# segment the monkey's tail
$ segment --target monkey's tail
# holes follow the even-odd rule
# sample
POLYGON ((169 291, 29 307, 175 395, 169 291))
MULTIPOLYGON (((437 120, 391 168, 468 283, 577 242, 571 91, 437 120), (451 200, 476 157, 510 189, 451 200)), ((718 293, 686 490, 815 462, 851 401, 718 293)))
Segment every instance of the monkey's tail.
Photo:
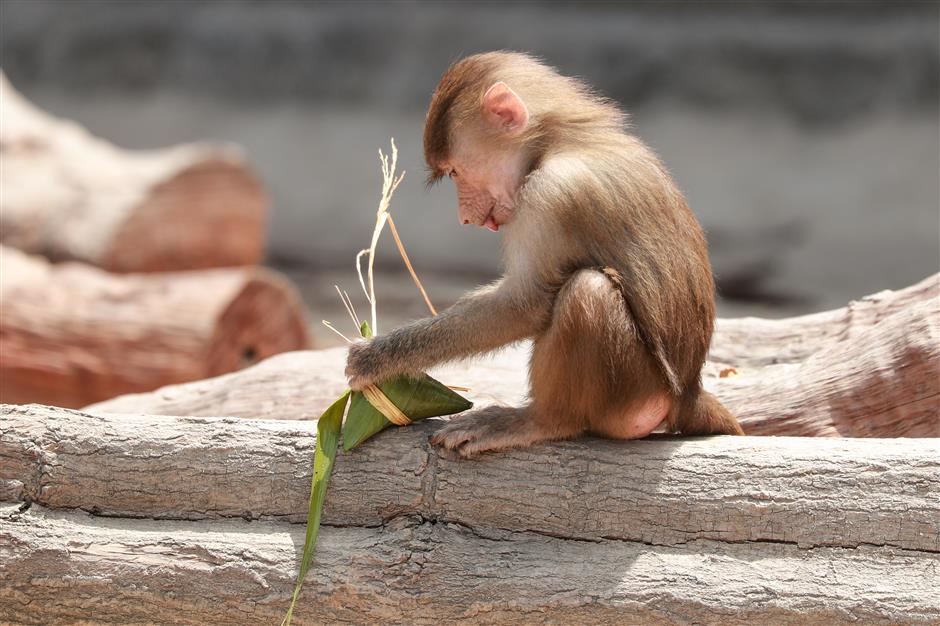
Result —
POLYGON ((741 435, 745 434, 737 420, 719 400, 709 392, 699 388, 694 392, 686 395, 681 404, 676 419, 675 430, 687 435, 699 435, 716 434, 741 435))

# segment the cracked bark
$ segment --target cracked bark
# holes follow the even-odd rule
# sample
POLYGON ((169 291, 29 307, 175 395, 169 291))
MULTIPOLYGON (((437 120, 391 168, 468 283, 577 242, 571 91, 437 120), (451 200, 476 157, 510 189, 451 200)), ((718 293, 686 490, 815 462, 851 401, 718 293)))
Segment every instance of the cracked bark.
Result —
MULTIPOLYGON (((784 320, 720 320, 713 343, 712 359, 703 372, 704 383, 739 417, 747 434, 812 436, 939 437, 940 369, 940 275, 934 275, 904 290, 874 294, 843 309, 784 320), (739 377, 719 378, 721 368, 731 365, 738 368, 739 377), (778 362, 772 363, 771 354, 778 354, 778 362)), ((166 387, 153 392, 121 397, 87 407, 94 412, 137 413, 172 415, 208 415, 274 419, 315 419, 344 389, 345 348, 312 352, 298 352, 278 356, 244 371, 213 379, 166 387)), ((478 405, 495 404, 514 405, 524 401, 528 346, 522 345, 473 363, 438 368, 431 372, 437 379, 473 388, 467 396, 478 405)))
MULTIPOLYGON (((569 624, 930 623, 940 622, 940 497, 940 462, 935 441, 729 437, 618 442, 585 439, 460 461, 429 447, 426 439, 442 422, 434 420, 388 431, 337 462, 316 559, 300 603, 298 623, 445 622, 519 624, 552 622, 569 624)), ((90 620, 99 623, 274 623, 286 608, 303 543, 306 508, 315 431, 311 422, 89 414, 42 406, 4 406, 0 415, 0 495, 5 502, 32 501, 25 513, 9 505, 0 524, 0 621, 33 624, 90 620)))
MULTIPOLYGON (((925 554, 882 547, 801 549, 795 546, 769 543, 729 543, 698 540, 679 549, 616 541, 575 542, 524 532, 494 531, 481 533, 460 525, 424 522, 418 518, 399 518, 382 528, 322 528, 318 551, 295 615, 296 624, 401 622, 414 623, 520 624, 543 623, 586 624, 854 624, 935 623, 940 616, 934 592, 938 583, 936 560, 925 554)), ((49 511, 36 506, 14 517, 0 510, 0 620, 8 624, 89 623, 276 624, 286 609, 303 541, 304 527, 285 523, 221 521, 203 523, 99 518, 82 513, 49 511)))
MULTIPOLYGON (((399 515, 420 515, 430 520, 534 532, 566 538, 617 539, 660 545, 680 545, 693 540, 786 542, 805 547, 883 545, 928 552, 940 552, 940 462, 936 439, 890 440, 727 437, 684 439, 664 436, 630 442, 586 439, 488 455, 478 461, 460 461, 429 445, 426 439, 443 421, 432 421, 392 430, 338 460, 324 512, 326 524, 378 526, 399 515)), ((0 440, 0 495, 4 501, 29 501, 52 508, 80 508, 100 515, 195 520, 229 517, 276 519, 300 523, 306 519, 315 428, 311 422, 89 414, 39 405, 2 407, 4 430, 0 440)))

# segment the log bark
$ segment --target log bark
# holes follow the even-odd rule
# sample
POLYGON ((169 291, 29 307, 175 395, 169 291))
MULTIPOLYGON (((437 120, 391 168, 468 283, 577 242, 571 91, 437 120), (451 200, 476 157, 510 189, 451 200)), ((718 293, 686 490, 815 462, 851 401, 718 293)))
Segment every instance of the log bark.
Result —
POLYGON ((263 257, 267 203, 265 191, 235 147, 193 144, 153 151, 131 151, 121 149, 93 136, 75 123, 52 117, 30 104, 0 73, 0 102, 4 117, 0 140, 0 156, 4 160, 0 175, 0 242, 56 260, 78 260, 117 272, 147 272, 255 264, 263 257))
MULTIPOLYGON (((935 624, 940 617, 935 557, 880 547, 802 549, 782 544, 733 544, 698 540, 678 549, 609 540, 577 542, 525 532, 478 532, 468 527, 403 518, 383 528, 322 528, 319 549, 293 619, 295 624, 509 624, 556 623, 578 625, 754 624, 935 624)), ((16 624, 74 623, 277 624, 285 613, 303 541, 303 526, 261 522, 176 522, 99 518, 80 513, 49 512, 36 507, 18 515, 0 511, 0 621, 16 624)))
MULTIPOLYGON (((830 320, 830 330, 818 330, 803 317, 793 319, 793 331, 784 331, 787 319, 768 325, 759 319, 749 345, 759 343, 760 332, 782 349, 797 343, 805 353, 810 345, 794 338, 805 332, 815 337, 815 351, 801 362, 739 367, 737 377, 720 378, 723 364, 707 363, 704 373, 705 386, 717 395, 739 418, 746 433, 756 435, 887 437, 940 437, 940 300, 932 295, 938 283, 935 277, 911 289, 869 298, 845 311, 858 309, 865 313, 833 312, 816 316, 819 321, 830 320), (874 303, 885 303, 881 310, 874 303)), ((152 393, 116 398, 87 408, 97 412, 254 417, 269 419, 315 419, 344 389, 345 348, 282 355, 236 374, 161 389, 152 393)), ((513 405, 525 401, 527 346, 523 345, 471 364, 437 368, 431 374, 447 383, 472 387, 466 395, 478 405, 495 404, 513 405)), ((746 322, 740 322, 734 336, 743 336, 746 322)))
POLYGON ((131 392, 149 390, 168 384, 204 378, 232 371, 276 353, 309 346, 304 308, 290 284, 276 273, 256 268, 222 269, 160 274, 115 275, 78 263, 53 264, 0 245, 3 276, 0 292, 3 308, 0 318, 0 400, 12 403, 38 402, 73 407, 131 392))
POLYGON ((776 320, 754 318, 718 319, 709 355, 711 361, 745 367, 800 362, 832 344, 853 341, 883 320, 921 302, 936 302, 940 296, 940 274, 935 274, 914 285, 897 291, 888 290, 869 295, 842 308, 808 315, 776 320))
MULTIPOLYGON (((888 545, 909 550, 940 551, 940 463, 936 439, 893 440, 724 437, 686 439, 664 436, 630 442, 584 439, 485 456, 480 461, 464 462, 428 445, 427 438, 444 422, 436 420, 390 430, 338 461, 327 501, 325 520, 332 524, 376 526, 397 516, 414 514, 473 527, 481 525, 583 539, 607 538, 675 546, 698 538, 733 542, 760 541, 852 548, 865 544, 888 545)), ((0 411, 4 427, 0 440, 0 500, 28 501, 52 508, 79 508, 104 515, 188 520, 225 517, 305 521, 316 426, 310 422, 130 415, 94 415, 52 407, 6 405, 0 411)))
MULTIPOLYGON (((301 600, 298 623, 391 622, 671 624, 678 623, 934 623, 940 619, 940 600, 933 591, 940 582, 940 464, 935 441, 724 437, 689 439, 664 437, 632 442, 585 440, 552 444, 462 462, 428 445, 427 438, 443 422, 434 420, 391 430, 337 461, 315 562, 301 600)), ((42 406, 0 408, 0 500, 30 503, 25 513, 8 508, 0 525, 0 622, 41 623, 94 618, 97 622, 274 623, 286 608, 302 546, 307 502, 314 438, 312 422, 142 416, 99 416, 42 406)))

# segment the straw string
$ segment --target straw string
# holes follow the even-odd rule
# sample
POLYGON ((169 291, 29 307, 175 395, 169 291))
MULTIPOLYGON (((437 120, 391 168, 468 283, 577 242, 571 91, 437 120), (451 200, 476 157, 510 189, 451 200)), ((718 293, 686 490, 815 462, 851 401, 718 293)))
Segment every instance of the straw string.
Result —
POLYGON ((361 390, 367 401, 388 419, 392 423, 399 426, 406 426, 413 423, 411 419, 406 415, 375 385, 368 385, 361 390))

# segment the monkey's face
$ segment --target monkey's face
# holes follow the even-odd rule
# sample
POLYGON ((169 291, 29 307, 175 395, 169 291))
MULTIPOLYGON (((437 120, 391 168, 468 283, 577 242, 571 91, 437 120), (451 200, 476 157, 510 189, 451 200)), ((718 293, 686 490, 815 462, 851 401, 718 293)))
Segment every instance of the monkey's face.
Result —
MULTIPOLYGON (((472 116, 448 130, 449 155, 441 162, 429 163, 437 177, 445 173, 455 182, 458 196, 458 218, 461 223, 485 227, 495 232, 501 225, 509 223, 514 215, 517 193, 525 176, 524 168, 528 160, 520 137, 529 125, 529 112, 521 98, 504 82, 496 82, 484 93, 479 118, 472 116)), ((437 119, 433 103, 427 119, 437 119)))
POLYGON ((461 224, 485 227, 495 232, 513 218, 517 194, 523 178, 524 155, 521 150, 514 148, 498 148, 470 140, 456 142, 454 153, 444 166, 456 186, 458 199, 458 219, 461 224))

